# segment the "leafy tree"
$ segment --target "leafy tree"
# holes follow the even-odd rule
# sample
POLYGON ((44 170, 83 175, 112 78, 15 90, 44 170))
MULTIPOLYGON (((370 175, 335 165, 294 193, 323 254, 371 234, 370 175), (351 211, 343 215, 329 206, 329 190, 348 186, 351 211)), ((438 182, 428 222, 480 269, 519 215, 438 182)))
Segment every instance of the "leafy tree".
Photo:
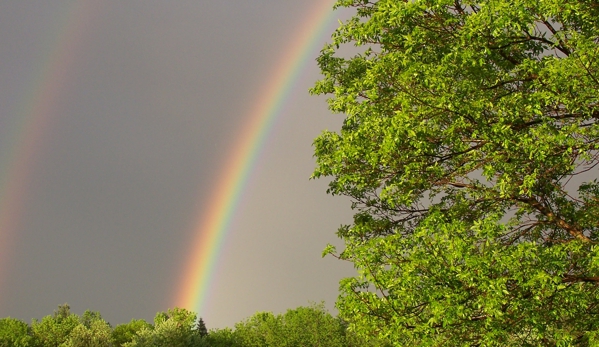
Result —
POLYGON ((29 326, 24 322, 20 320, 8 317, 0 319, 0 347, 27 347, 32 346, 32 339, 29 326))
MULTIPOLYGON (((319 347, 382 346, 378 340, 358 338, 346 332, 344 323, 327 312, 323 303, 289 310, 281 315, 275 315, 269 312, 259 312, 246 320, 235 325, 235 329, 232 335, 232 344, 223 344, 223 346, 258 347, 270 346, 275 347, 281 346, 294 347, 319 346, 319 347)), ((209 342, 213 338, 212 331, 209 337, 209 342)))
POLYGON ((99 317, 98 319, 91 320, 88 324, 80 324, 72 330, 67 341, 61 346, 66 347, 113 347, 112 330, 109 324, 99 317))
POLYGON ((345 336, 344 327, 339 320, 332 316, 325 308, 323 303, 320 304, 288 310, 281 318, 281 322, 283 326, 283 338, 286 343, 279 345, 298 346, 307 346, 338 347, 345 346, 345 336))
POLYGON ((211 347, 237 347, 233 330, 229 328, 225 328, 223 329, 219 329, 211 330, 208 335, 205 339, 207 341, 207 345, 211 347))
POLYGON ((337 306, 352 329, 362 336, 383 335, 399 346, 538 346, 599 344, 599 251, 598 242, 599 196, 596 166, 599 162, 599 5, 589 0, 412 0, 338 0, 336 6, 356 9, 354 17, 341 24, 317 60, 324 76, 311 91, 316 94, 328 94, 330 110, 346 115, 340 132, 323 132, 314 142, 317 164, 313 177, 331 176, 329 194, 350 196, 355 212, 353 224, 341 227, 338 232, 346 247, 338 254, 331 245, 324 251, 355 264, 359 275, 342 281, 337 306), (357 46, 352 50, 341 49, 348 43, 357 46))
POLYGON ((167 320, 171 320, 175 322, 182 327, 189 330, 193 329, 194 324, 196 320, 196 314, 188 310, 181 308, 177 308, 170 309, 165 312, 160 312, 156 314, 154 321, 155 326, 157 326, 167 321, 167 320))
POLYGON ((205 342, 199 336, 194 329, 194 324, 196 320, 196 314, 187 310, 179 308, 170 309, 166 312, 159 312, 154 319, 154 329, 144 327, 140 329, 130 342, 124 343, 123 346, 130 347, 160 347, 164 346, 177 347, 183 347, 204 346, 205 342))
POLYGON ((72 317, 73 314, 70 311, 70 306, 66 303, 62 305, 59 305, 57 310, 54 311, 53 316, 55 319, 59 320, 63 320, 72 317))
POLYGON ((100 313, 96 311, 94 311, 86 310, 80 318, 80 323, 85 326, 89 328, 92 324, 94 322, 99 320, 103 321, 103 319, 100 313))
POLYGON ((142 319, 138 320, 134 319, 128 323, 117 325, 112 331, 112 336, 115 346, 122 346, 126 343, 132 341, 139 331, 143 329, 152 330, 153 326, 149 323, 142 319))
POLYGON ((144 327, 136 332, 135 336, 133 337, 131 341, 125 343, 121 346, 128 347, 157 347, 159 342, 153 328, 144 327))
POLYGON ((275 342, 278 336, 282 336, 281 325, 276 316, 270 312, 259 312, 243 321, 235 324, 234 338, 236 345, 243 347, 275 346, 275 342))
POLYGON ((53 316, 46 316, 40 321, 34 320, 31 327, 33 336, 33 345, 41 347, 58 347, 67 342, 71 333, 80 323, 78 316, 70 312, 70 308, 68 304, 64 304, 59 306, 57 311, 55 311, 53 316))

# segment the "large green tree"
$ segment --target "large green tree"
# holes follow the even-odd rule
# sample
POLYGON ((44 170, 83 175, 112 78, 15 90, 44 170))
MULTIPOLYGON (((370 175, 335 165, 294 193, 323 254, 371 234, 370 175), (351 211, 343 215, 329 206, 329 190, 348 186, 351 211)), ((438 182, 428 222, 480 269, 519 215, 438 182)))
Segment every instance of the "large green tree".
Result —
POLYGON ((536 346, 599 344, 599 253, 597 232, 599 224, 599 185, 596 180, 599 151, 599 3, 592 0, 409 0, 339 0, 335 6, 355 9, 354 17, 342 23, 317 60, 324 76, 311 91, 316 94, 328 94, 330 110, 346 115, 340 132, 323 132, 314 142, 317 165, 313 177, 331 176, 330 194, 351 196, 355 213, 353 224, 341 227, 337 233, 344 241, 344 249, 338 253, 330 245, 325 252, 354 263, 360 274, 342 281, 337 305, 341 314, 360 335, 383 335, 399 346, 536 346))

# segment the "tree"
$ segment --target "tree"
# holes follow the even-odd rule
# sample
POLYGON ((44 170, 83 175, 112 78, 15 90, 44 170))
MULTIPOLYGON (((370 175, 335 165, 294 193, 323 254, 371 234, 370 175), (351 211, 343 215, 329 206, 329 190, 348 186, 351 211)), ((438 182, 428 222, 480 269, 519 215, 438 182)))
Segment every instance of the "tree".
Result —
POLYGON ((112 330, 109 324, 101 318, 92 320, 87 324, 81 323, 72 330, 67 341, 61 347, 113 347, 112 330))
POLYGON ((205 346, 205 342, 200 337, 193 328, 196 320, 196 314, 185 309, 178 308, 170 309, 166 312, 160 312, 155 316, 153 329, 144 327, 137 331, 135 336, 130 341, 123 344, 123 346, 130 347, 160 347, 164 346, 177 347, 186 347, 205 346))
POLYGON ((24 322, 20 320, 8 317, 0 319, 0 347, 27 347, 32 346, 31 341, 32 339, 28 325, 24 322))
POLYGON ((199 336, 203 338, 204 337, 208 336, 208 331, 206 326, 205 323, 201 317, 200 317, 196 325, 196 331, 199 336))
POLYGON ((286 343, 278 345, 296 346, 345 347, 345 330, 342 322, 331 315, 325 308, 323 302, 306 307, 300 307, 287 311, 281 318, 284 333, 282 337, 286 343))
POLYGON ((305 307, 299 307, 288 311, 283 314, 275 315, 270 312, 260 312, 235 325, 235 330, 230 334, 221 334, 210 333, 208 341, 212 344, 218 336, 225 343, 213 345, 220 346, 260 347, 269 346, 276 347, 280 346, 297 347, 317 346, 322 347, 343 347, 358 346, 362 347, 375 346, 382 346, 379 341, 371 338, 365 339, 357 338, 347 331, 344 322, 334 317, 325 309, 324 304, 320 303, 305 307), (231 334, 233 338, 227 339, 231 334))
POLYGON ((341 281, 338 305, 341 315, 358 334, 387 336, 395 345, 543 346, 599 344, 599 253, 597 233, 599 216, 599 185, 596 179, 599 154, 599 7, 595 1, 555 0, 415 0, 338 0, 336 7, 355 8, 355 16, 341 24, 317 60, 324 77, 310 90, 316 94, 328 94, 330 110, 346 115, 340 132, 323 132, 314 142, 317 163, 313 178, 332 176, 328 193, 350 197, 355 214, 353 224, 340 227, 338 234, 345 246, 339 254, 331 245, 324 251, 355 264, 359 275, 341 281), (353 51, 340 48, 354 43, 353 51), (357 52, 343 57, 340 52, 357 52))
POLYGON ((237 347, 233 330, 229 328, 225 328, 223 329, 215 329, 210 331, 208 335, 204 340, 206 340, 208 346, 213 347, 237 347))
POLYGON ((104 321, 100 313, 101 312, 86 310, 83 314, 79 319, 81 324, 88 328, 91 327, 92 323, 96 322, 97 321, 104 321))
POLYGON ((281 329, 281 325, 277 316, 270 312, 258 312, 247 319, 241 322, 235 324, 234 337, 235 345, 242 347, 253 347, 276 346, 277 337, 282 335, 281 329))
POLYGON ((70 312, 69 304, 59 305, 57 312, 55 310, 54 315, 45 317, 40 321, 34 320, 31 327, 34 343, 32 345, 42 347, 58 347, 67 342, 71 333, 80 323, 78 316, 70 312))
POLYGON ((126 343, 131 342, 140 330, 145 329, 150 330, 154 327, 143 319, 135 320, 137 319, 132 319, 129 323, 121 324, 116 326, 112 331, 112 337, 114 342, 116 346, 122 346, 126 343))

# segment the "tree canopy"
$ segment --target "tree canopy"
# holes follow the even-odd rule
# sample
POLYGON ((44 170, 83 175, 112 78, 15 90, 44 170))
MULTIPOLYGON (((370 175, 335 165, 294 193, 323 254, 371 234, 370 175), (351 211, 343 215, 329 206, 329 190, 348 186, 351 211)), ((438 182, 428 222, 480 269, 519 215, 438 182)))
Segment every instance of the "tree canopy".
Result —
POLYGON ((118 325, 113 329, 111 325, 103 319, 99 312, 85 311, 83 315, 79 316, 71 312, 67 304, 59 306, 53 315, 44 317, 41 321, 33 320, 31 326, 22 321, 12 318, 0 318, 0 347, 168 347, 281 347, 307 347, 311 346, 328 347, 368 347, 387 346, 384 341, 374 338, 362 338, 348 331, 346 323, 330 314, 321 303, 289 310, 282 314, 277 315, 269 312, 259 312, 235 325, 234 329, 229 328, 208 330, 203 319, 197 317, 195 313, 179 307, 156 313, 153 325, 143 320, 134 319, 127 323, 118 325))
POLYGON ((312 93, 330 95, 329 109, 346 117, 340 132, 324 131, 314 142, 317 164, 313 177, 331 177, 329 194, 350 196, 355 213, 353 224, 340 227, 338 233, 345 247, 339 254, 331 245, 324 251, 355 264, 360 274, 342 281, 337 307, 358 334, 384 336, 399 346, 528 346, 585 345, 599 342, 599 253, 598 249, 599 189, 597 178, 599 127, 599 6, 596 1, 546 0, 414 0, 338 0, 336 7, 354 8, 354 16, 341 24, 317 60, 324 77, 313 86, 312 93))
POLYGON ((284 314, 276 315, 270 312, 259 312, 245 320, 236 324, 234 331, 223 330, 223 332, 209 335, 210 346, 261 347, 277 347, 281 346, 296 347, 312 346, 327 347, 365 347, 386 346, 383 341, 369 337, 365 338, 359 338, 353 334, 347 332, 345 322, 333 316, 327 312, 323 303, 287 310, 284 314), (228 341, 230 344, 218 343, 220 341, 228 341))
POLYGON ((26 323, 14 318, 7 317, 0 319, 0 347, 27 347, 31 344, 31 339, 30 328, 26 323))

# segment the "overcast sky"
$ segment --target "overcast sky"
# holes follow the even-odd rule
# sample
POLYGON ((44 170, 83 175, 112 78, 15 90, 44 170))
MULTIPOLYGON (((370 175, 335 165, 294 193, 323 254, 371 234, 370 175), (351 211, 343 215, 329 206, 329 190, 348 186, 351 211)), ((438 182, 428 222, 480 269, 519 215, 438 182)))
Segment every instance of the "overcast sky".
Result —
MULTIPOLYGON (((191 226, 210 203, 210 195, 229 154, 248 119, 248 114, 299 30, 304 30, 314 8, 323 0, 124 1, 120 0, 66 1, 1 0, 0 5, 0 223, 0 317, 12 316, 27 321, 51 314, 58 304, 69 303, 76 314, 88 309, 99 311, 114 325, 136 318, 151 320, 157 312, 172 307, 193 236, 191 226)), ((230 326, 260 310, 278 312, 324 299, 331 309, 336 298, 339 280, 354 273, 351 264, 319 256, 327 243, 338 243, 334 231, 352 218, 348 200, 326 196, 326 181, 309 181, 314 164, 311 142, 323 129, 338 129, 343 116, 329 114, 324 97, 308 96, 308 89, 319 77, 316 49, 293 87, 294 92, 282 110, 251 176, 221 253, 206 310, 202 314, 209 328, 230 326)), ((319 39, 318 49, 328 40, 328 34, 319 39)), ((329 26, 330 33, 336 25, 335 19, 329 26)))

